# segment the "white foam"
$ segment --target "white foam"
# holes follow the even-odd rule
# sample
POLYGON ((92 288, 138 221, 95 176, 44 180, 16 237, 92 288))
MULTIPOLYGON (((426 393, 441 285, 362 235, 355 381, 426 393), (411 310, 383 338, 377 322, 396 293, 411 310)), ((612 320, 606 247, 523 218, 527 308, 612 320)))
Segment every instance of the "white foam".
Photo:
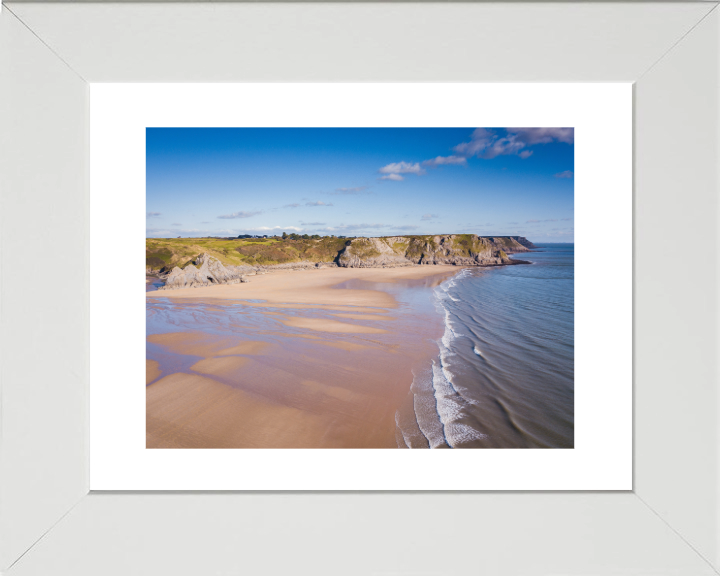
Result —
MULTIPOLYGON (((484 435, 461 421, 466 413, 466 408, 471 405, 456 389, 453 383, 454 375, 448 365, 448 359, 456 354, 453 351, 453 341, 461 335, 455 329, 448 301, 457 302, 461 301, 450 294, 450 289, 456 286, 456 281, 468 276, 471 271, 464 268, 458 275, 435 288, 433 293, 437 310, 443 314, 445 327, 443 335, 438 342, 439 354, 437 361, 433 359, 431 369, 419 374, 415 373, 411 389, 414 395, 414 408, 418 426, 432 448, 451 446, 455 447, 471 441, 483 439, 484 435)), ((403 432, 405 443, 410 446, 407 433, 403 432)))
POLYGON ((432 375, 429 369, 419 374, 414 374, 413 382, 411 388, 414 395, 414 410, 418 427, 428 441, 431 448, 447 446, 444 435, 443 427, 438 415, 432 382, 432 375))

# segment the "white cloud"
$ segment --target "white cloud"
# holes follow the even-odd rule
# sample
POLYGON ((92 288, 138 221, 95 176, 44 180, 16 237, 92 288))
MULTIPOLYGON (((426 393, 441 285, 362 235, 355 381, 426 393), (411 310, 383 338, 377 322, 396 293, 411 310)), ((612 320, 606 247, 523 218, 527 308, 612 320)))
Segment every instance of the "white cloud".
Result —
POLYGON ((427 167, 434 168, 441 165, 466 165, 467 163, 466 158, 461 156, 452 155, 447 157, 439 156, 433 159, 423 161, 422 165, 427 167))
POLYGON ((466 165, 467 161, 465 157, 453 155, 449 156, 438 156, 432 159, 426 160, 421 163, 398 162, 389 164, 379 169, 380 174, 386 174, 378 179, 381 180, 388 180, 401 181, 405 178, 400 174, 408 174, 423 175, 427 173, 422 167, 435 168, 442 165, 466 165))
POLYGON ((534 128, 507 128, 508 133, 516 134, 519 139, 529 146, 554 142, 560 142, 570 144, 574 144, 574 128, 551 128, 553 127, 541 128, 536 127, 534 128))
POLYGON ((568 170, 561 172, 554 175, 556 179, 557 178, 563 178, 572 179, 574 176, 574 172, 569 170, 568 170))
POLYGON ((147 212, 147 217, 157 217, 161 216, 161 213, 157 212, 147 212))
POLYGON ((420 175, 425 173, 425 172, 419 163, 398 162, 389 164, 379 169, 379 172, 383 174, 413 174, 420 175))
POLYGON ((334 205, 331 203, 325 203, 321 201, 316 201, 314 202, 307 202, 306 201, 305 206, 325 206, 329 207, 334 205))
POLYGON ((427 221, 433 219, 437 219, 439 216, 435 214, 432 214, 429 213, 422 215, 421 220, 423 221, 427 221))
POLYGON ((229 214, 217 216, 217 218, 222 219, 240 219, 249 218, 262 213, 261 211, 257 211, 251 212, 239 211, 241 212, 237 212, 229 214))

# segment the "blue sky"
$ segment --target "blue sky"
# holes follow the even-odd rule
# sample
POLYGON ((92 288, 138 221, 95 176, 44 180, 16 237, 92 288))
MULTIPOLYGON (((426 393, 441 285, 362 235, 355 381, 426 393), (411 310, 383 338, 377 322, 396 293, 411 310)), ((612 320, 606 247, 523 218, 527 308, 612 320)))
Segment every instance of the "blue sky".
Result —
POLYGON ((565 128, 148 128, 146 132, 147 172, 147 237, 234 236, 241 234, 280 234, 284 231, 322 235, 369 236, 416 234, 471 233, 482 235, 523 235, 536 242, 574 242, 574 129, 565 128))

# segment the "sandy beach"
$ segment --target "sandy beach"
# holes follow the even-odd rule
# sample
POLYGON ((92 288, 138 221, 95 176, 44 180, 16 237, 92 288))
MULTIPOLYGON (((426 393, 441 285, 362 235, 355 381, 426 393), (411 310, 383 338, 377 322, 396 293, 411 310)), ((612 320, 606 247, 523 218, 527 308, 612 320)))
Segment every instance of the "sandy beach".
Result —
POLYGON ((249 283, 177 290, 147 292, 148 308, 147 423, 147 448, 397 448, 395 414, 407 399, 414 369, 438 351, 433 341, 442 335, 442 318, 430 305, 430 289, 461 270, 455 266, 419 266, 399 268, 326 268, 298 271, 279 271, 251 277, 249 283))

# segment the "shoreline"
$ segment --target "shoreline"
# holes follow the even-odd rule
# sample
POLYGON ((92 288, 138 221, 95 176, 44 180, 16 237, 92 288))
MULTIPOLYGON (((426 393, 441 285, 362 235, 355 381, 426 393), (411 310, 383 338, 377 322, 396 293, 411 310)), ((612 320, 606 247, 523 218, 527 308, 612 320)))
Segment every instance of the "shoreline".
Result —
POLYGON ((419 266, 412 267, 376 268, 326 268, 302 270, 277 270, 270 274, 251 276, 249 282, 241 284, 226 284, 169 290, 146 292, 146 298, 191 299, 251 300, 263 300, 267 303, 285 304, 340 305, 348 305, 349 300, 355 302, 365 301, 374 303, 376 307, 395 308, 396 304, 384 296, 357 293, 349 288, 346 294, 338 294, 334 287, 349 280, 360 280, 375 283, 393 283, 421 280, 430 277, 444 277, 438 283, 460 272, 464 267, 452 265, 419 266))
POLYGON ((435 310, 428 291, 462 271, 466 267, 446 265, 387 268, 334 268, 280 272, 252 277, 248 283, 146 293, 148 305, 170 301, 173 309, 225 321, 238 317, 237 333, 214 334, 206 328, 179 332, 176 324, 171 331, 148 334, 149 352, 159 350, 160 363, 147 372, 156 376, 147 385, 147 448, 302 447, 397 448, 395 414, 409 395, 414 371, 437 355, 436 339, 442 336, 444 323, 435 310), (170 357, 183 369, 174 371, 170 357))

